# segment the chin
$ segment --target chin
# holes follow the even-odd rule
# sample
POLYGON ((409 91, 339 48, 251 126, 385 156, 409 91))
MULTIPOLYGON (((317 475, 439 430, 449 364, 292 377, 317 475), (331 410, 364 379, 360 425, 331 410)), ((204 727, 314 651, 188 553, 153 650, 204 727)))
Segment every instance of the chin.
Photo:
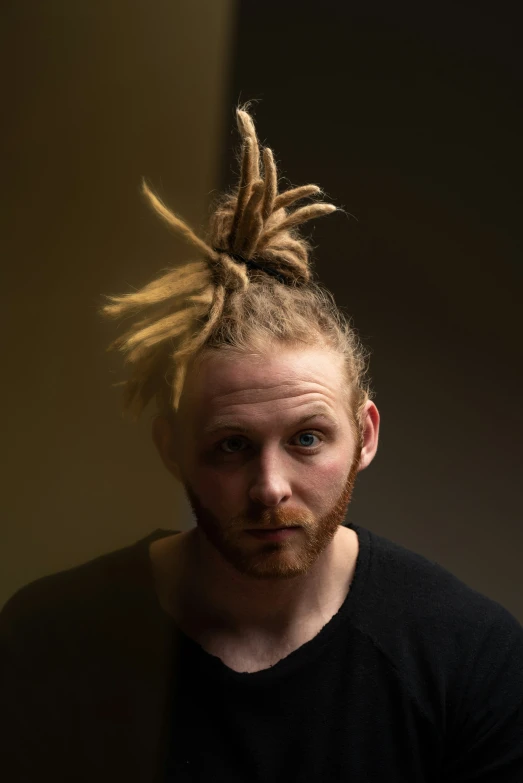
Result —
POLYGON ((240 574, 258 579, 289 579, 307 574, 316 561, 332 540, 339 525, 314 531, 304 528, 289 540, 278 542, 261 541, 251 537, 245 531, 228 535, 218 528, 214 527, 209 528, 205 523, 198 525, 207 539, 224 560, 240 574))

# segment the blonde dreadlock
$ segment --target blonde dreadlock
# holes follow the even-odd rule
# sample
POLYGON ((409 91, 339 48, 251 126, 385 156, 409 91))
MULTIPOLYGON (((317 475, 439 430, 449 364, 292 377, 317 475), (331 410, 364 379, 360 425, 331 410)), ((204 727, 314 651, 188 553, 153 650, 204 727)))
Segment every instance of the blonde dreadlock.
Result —
POLYGON ((311 335, 316 334, 316 342, 329 346, 344 356, 354 415, 358 413, 370 393, 364 382, 365 357, 353 330, 337 308, 329 292, 312 281, 308 243, 296 233, 296 227, 309 220, 336 211, 335 205, 317 202, 288 211, 298 200, 320 194, 320 188, 311 184, 278 193, 277 172, 272 152, 269 148, 260 149, 253 122, 246 109, 237 109, 237 120, 242 142, 240 182, 236 191, 220 200, 211 217, 206 240, 199 238, 184 221, 167 208, 144 182, 143 191, 154 210, 198 251, 200 259, 171 268, 140 290, 120 296, 110 296, 101 312, 112 317, 138 316, 130 329, 108 347, 121 350, 131 368, 131 376, 125 383, 124 410, 137 418, 154 396, 163 412, 177 411, 189 363, 207 350, 227 348, 246 351, 275 339, 291 344, 313 342, 311 335))

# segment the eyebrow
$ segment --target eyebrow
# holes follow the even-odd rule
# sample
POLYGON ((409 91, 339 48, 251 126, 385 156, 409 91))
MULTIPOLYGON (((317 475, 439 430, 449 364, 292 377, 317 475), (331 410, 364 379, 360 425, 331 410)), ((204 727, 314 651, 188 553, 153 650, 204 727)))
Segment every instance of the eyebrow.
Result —
MULTIPOLYGON (((208 435, 215 434, 220 431, 225 430, 229 430, 241 433, 246 434, 252 429, 230 418, 224 417, 219 417, 209 424, 203 427, 203 434, 208 435)), ((306 414, 293 422, 289 423, 289 428, 298 427, 313 419, 320 418, 326 419, 331 425, 337 428, 339 427, 339 423, 336 417, 326 407, 322 405, 310 411, 306 414)))

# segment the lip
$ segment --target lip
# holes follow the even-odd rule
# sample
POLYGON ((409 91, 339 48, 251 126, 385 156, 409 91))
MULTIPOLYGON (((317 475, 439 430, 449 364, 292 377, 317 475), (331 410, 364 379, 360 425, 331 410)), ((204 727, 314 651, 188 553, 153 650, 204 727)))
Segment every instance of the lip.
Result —
POLYGON ((294 534, 300 527, 288 527, 286 528, 256 529, 247 530, 246 532, 256 538, 263 540, 277 541, 286 539, 294 534))

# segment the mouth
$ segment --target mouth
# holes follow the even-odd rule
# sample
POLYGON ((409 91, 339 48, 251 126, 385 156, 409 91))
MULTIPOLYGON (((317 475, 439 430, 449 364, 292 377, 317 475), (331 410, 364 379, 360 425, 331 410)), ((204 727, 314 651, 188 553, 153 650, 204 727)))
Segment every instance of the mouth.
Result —
POLYGON ((273 541, 282 540, 291 536, 299 530, 299 526, 294 526, 292 527, 277 528, 251 529, 246 531, 247 533, 256 538, 273 541))

